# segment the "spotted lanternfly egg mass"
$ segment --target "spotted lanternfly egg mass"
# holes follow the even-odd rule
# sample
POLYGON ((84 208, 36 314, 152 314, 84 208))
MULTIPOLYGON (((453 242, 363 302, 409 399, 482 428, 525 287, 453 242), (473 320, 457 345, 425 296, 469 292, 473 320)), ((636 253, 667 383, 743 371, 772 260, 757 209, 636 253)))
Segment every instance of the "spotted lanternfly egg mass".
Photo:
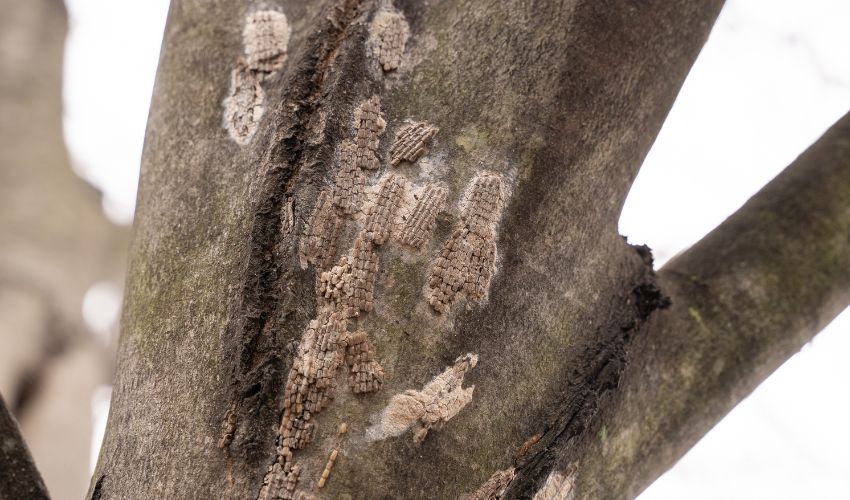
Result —
POLYGON ((392 165, 398 165, 402 161, 415 162, 426 153, 428 144, 438 131, 437 128, 424 122, 406 124, 397 133, 390 151, 392 165))
POLYGON ((223 102, 224 112, 224 127, 233 140, 243 146, 249 143, 256 132, 265 109, 265 93, 261 85, 264 80, 283 66, 287 56, 290 30, 286 16, 283 12, 271 10, 263 10, 249 13, 246 18, 243 33, 244 56, 237 61, 231 73, 231 81, 229 93, 223 102))
POLYGON ((375 16, 370 26, 368 44, 371 53, 385 72, 392 71, 400 67, 409 33, 409 27, 404 15, 393 9, 381 9, 375 16))
POLYGON ((496 244, 496 225, 501 215, 504 193, 501 176, 494 173, 485 172, 477 174, 470 183, 463 203, 461 217, 452 234, 432 264, 427 293, 428 302, 436 312, 441 313, 447 311, 458 296, 463 295, 469 300, 480 301, 486 297, 492 275, 495 270, 496 244))

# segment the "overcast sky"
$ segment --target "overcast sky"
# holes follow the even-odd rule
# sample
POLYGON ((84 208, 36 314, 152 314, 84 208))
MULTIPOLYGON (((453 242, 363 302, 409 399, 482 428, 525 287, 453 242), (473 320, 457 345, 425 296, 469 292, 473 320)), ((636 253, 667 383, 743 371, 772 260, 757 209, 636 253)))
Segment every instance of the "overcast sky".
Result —
MULTIPOLYGON (((659 265, 697 240, 733 212, 850 108, 850 0, 729 0, 716 27, 692 71, 630 194, 619 226, 632 243, 645 243, 653 248, 659 265)), ((850 499, 850 390, 850 364, 843 361, 850 352, 850 315, 846 312, 793 358, 725 419, 672 469, 643 494, 640 500, 763 499, 850 499)), ((144 129, 168 2, 164 0, 68 0, 72 29, 67 47, 65 92, 66 136, 77 171, 105 193, 105 210, 112 219, 129 223, 132 217, 144 129)), ((100 391, 95 404, 100 411, 98 426, 102 428, 109 391, 100 391)), ((99 300, 88 300, 88 315, 97 319, 99 300)), ((108 316, 108 299, 104 299, 100 316, 108 316)))

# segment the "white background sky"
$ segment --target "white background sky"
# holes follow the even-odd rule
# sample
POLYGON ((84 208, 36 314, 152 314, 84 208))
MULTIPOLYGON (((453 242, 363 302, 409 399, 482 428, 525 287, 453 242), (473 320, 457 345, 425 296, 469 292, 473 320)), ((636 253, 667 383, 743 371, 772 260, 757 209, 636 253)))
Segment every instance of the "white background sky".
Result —
MULTIPOLYGON (((746 201, 850 108, 850 0, 730 0, 687 81, 630 194, 619 227, 632 243, 645 243, 653 248, 659 265, 700 238, 746 201)), ((843 361, 850 352, 850 313, 846 312, 772 376, 639 498, 643 500, 718 499, 850 499, 850 390, 850 365, 843 361)), ((132 219, 142 141, 168 0, 67 0, 71 15, 71 31, 67 48, 65 90, 66 138, 78 172, 105 192, 105 211, 115 220, 127 222, 132 219)), ((100 391, 94 404, 99 410, 98 427, 103 427, 109 391, 100 391)), ((108 316, 109 298, 88 300, 88 315, 97 320, 98 303, 104 303, 101 316, 108 316)))

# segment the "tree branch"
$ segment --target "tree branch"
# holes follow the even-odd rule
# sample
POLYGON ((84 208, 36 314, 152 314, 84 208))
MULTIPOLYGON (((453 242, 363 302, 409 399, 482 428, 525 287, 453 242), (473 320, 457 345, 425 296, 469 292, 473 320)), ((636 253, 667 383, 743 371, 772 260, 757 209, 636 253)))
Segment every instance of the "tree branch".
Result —
POLYGON ((4 401, 0 395, 0 441, 0 483, 0 498, 7 499, 26 498, 36 500, 49 498, 45 485, 37 469, 18 429, 17 424, 7 408, 4 401))
POLYGON ((671 308, 653 317, 630 351, 631 362, 617 395, 602 415, 595 441, 581 460, 586 481, 580 485, 585 495, 618 498, 634 497, 672 465, 744 397, 850 304, 850 117, 849 113, 798 159, 714 231, 659 271, 660 287, 674 300, 671 308))
MULTIPOLYGON (((624 347, 660 301, 645 253, 627 246, 616 231, 616 221, 630 185, 723 2, 719 0, 573 1, 468 0, 436 2, 396 1, 393 14, 387 2, 338 0, 321 2, 279 2, 290 25, 286 63, 273 75, 243 72, 245 27, 262 20, 281 20, 280 12, 256 17, 251 2, 172 3, 146 137, 113 403, 96 476, 108 475, 101 489, 105 497, 273 496, 289 487, 317 493, 341 424, 348 426, 347 443, 322 493, 328 498, 454 498, 477 489, 496 473, 518 466, 508 499, 531 495, 555 466, 559 467, 596 412, 598 394, 614 390, 622 368, 624 347), (360 137, 360 124, 375 111, 378 97, 386 126, 369 127, 364 145, 381 129, 377 156, 386 160, 402 126, 410 120, 439 127, 426 158, 380 171, 416 185, 434 180, 447 189, 447 204, 426 244, 415 253, 392 241, 381 248, 373 304, 354 323, 345 319, 330 326, 335 334, 365 332, 387 377, 380 391, 365 396, 341 386, 332 405, 307 420, 303 405, 287 413, 294 379, 315 354, 305 347, 333 298, 317 295, 316 283, 325 272, 353 274, 333 264, 361 254, 360 223, 339 206, 332 218, 324 202, 345 191, 335 180, 352 172, 346 141, 360 137), (476 281, 488 294, 435 310, 433 290, 449 291, 440 282, 442 249, 453 247, 469 186, 494 185, 494 173, 506 180, 504 193, 480 196, 502 206, 495 242, 481 255, 498 256, 495 273, 476 281), (415 415, 408 431, 377 424, 408 395, 441 385, 455 379, 452 408, 466 407, 438 430, 432 416, 415 415), (411 30, 402 66, 388 74, 373 61, 374 39, 401 13, 411 30), (290 428, 318 429, 311 439, 293 438, 290 428), (328 254, 309 256, 317 246, 328 254), (461 385, 455 383, 474 364, 461 385)), ((381 177, 364 170, 369 187, 381 177)))

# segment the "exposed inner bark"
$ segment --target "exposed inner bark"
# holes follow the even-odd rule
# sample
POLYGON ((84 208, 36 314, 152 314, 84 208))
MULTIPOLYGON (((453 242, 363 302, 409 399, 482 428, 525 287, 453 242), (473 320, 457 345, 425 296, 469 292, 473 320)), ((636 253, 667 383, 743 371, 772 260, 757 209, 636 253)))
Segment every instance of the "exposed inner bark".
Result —
MULTIPOLYGON (((224 340, 224 348, 233 370, 230 382, 235 413, 238 424, 233 445, 228 448, 238 450, 236 472, 247 472, 246 482, 256 481, 256 471, 270 464, 268 452, 269 441, 275 437, 267 431, 279 417, 279 404, 286 378, 285 366, 290 363, 295 350, 287 344, 300 338, 307 317, 315 306, 310 301, 314 277, 291 264, 295 258, 297 234, 284 234, 282 221, 291 198, 301 210, 302 200, 306 204, 307 192, 297 193, 293 185, 300 168, 315 168, 330 161, 329 145, 315 141, 309 122, 321 111, 335 104, 333 100, 321 98, 339 82, 326 83, 351 20, 359 14, 359 2, 340 3, 339 10, 331 12, 331 18, 320 21, 321 27, 303 42, 303 56, 281 86, 282 94, 274 112, 275 127, 262 139, 268 146, 259 160, 264 177, 259 186, 250 239, 250 249, 239 311, 233 313, 224 340)), ((325 129, 343 126, 326 122, 325 129)))

